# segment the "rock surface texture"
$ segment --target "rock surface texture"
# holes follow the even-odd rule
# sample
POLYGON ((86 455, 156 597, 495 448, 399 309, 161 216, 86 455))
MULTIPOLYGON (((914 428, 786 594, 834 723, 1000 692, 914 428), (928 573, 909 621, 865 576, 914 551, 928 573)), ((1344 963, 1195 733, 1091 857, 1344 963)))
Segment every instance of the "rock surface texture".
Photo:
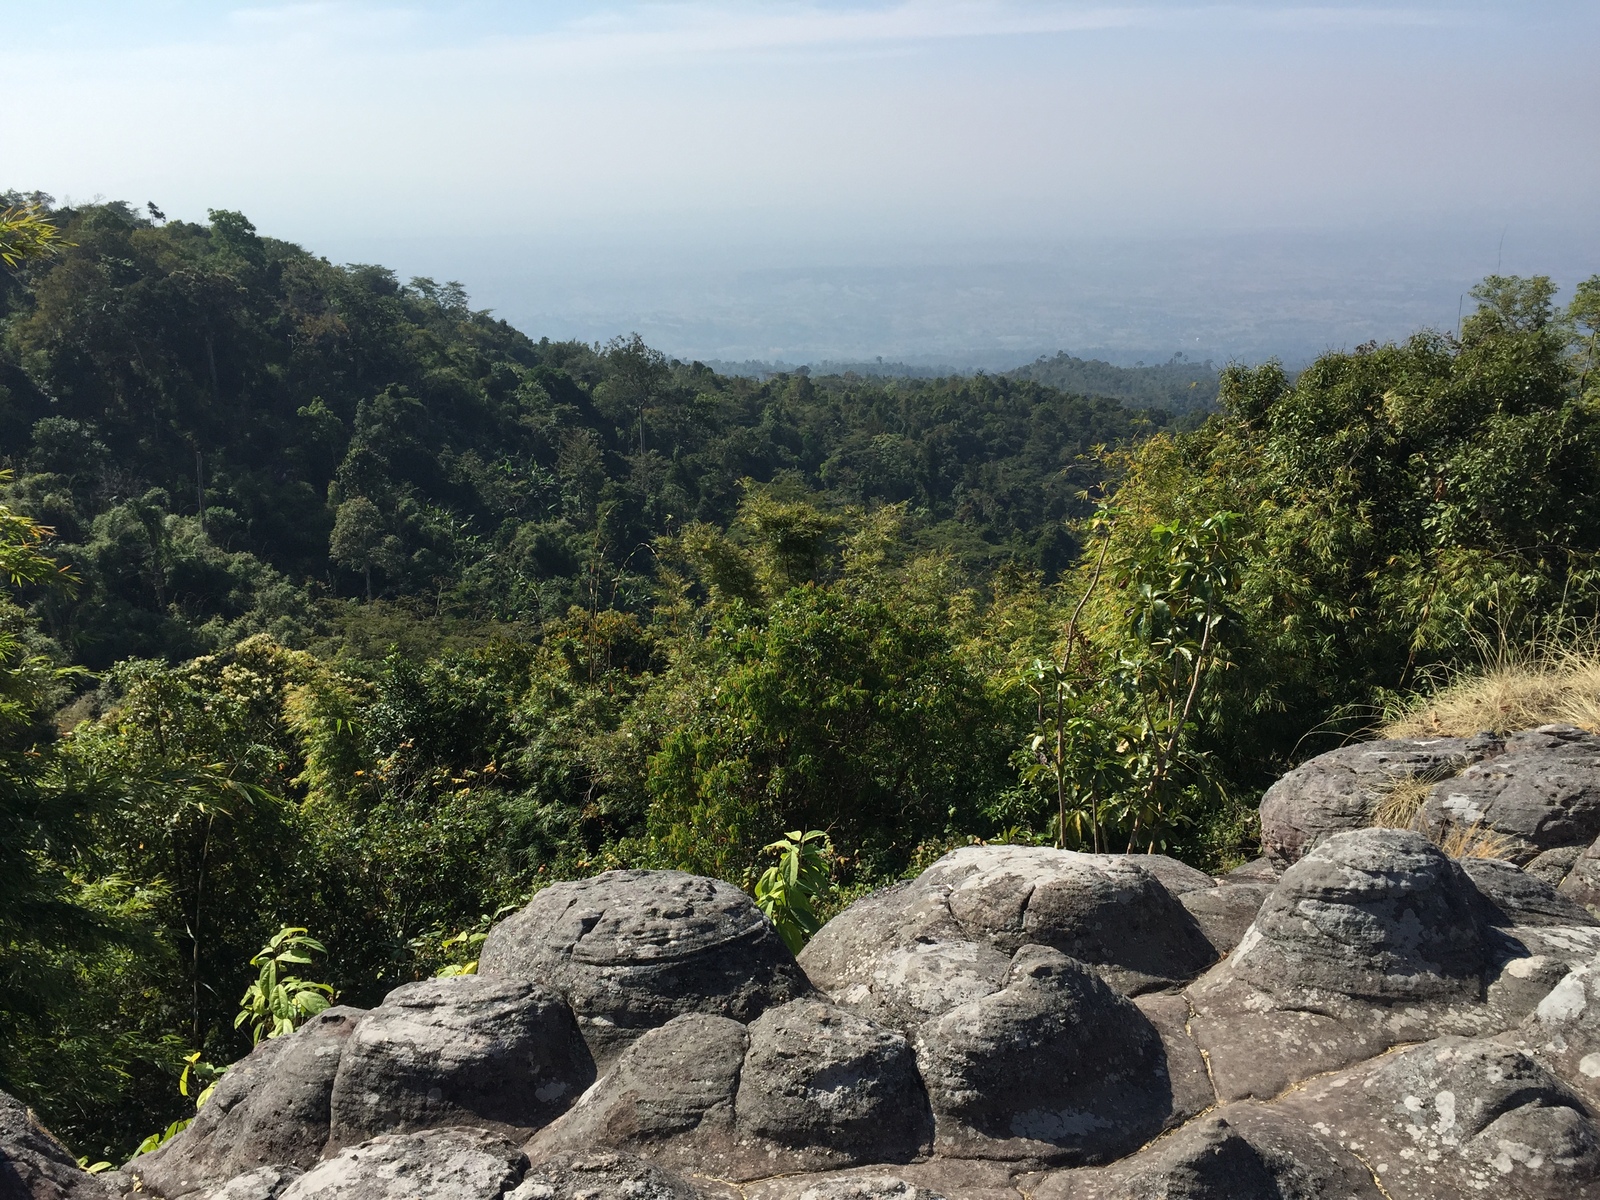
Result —
POLYGON ((749 1022, 769 1007, 795 999, 809 991, 808 982, 774 929, 744 892, 723 882, 672 871, 611 871, 589 879, 553 885, 539 892, 528 906, 493 928, 481 951, 479 974, 526 980, 558 991, 569 1003, 597 1061, 606 1066, 631 1040, 683 1013, 704 1012, 749 1022))
POLYGON ((549 888, 489 935, 480 975, 407 984, 369 1012, 337 1007, 234 1064, 188 1131, 112 1176, 88 1176, 19 1103, 0 1095, 0 1200, 401 1200, 1444 1200, 1600 1200, 1600 815, 1600 739, 1560 726, 1517 736, 1350 746, 1291 772, 1262 802, 1269 855, 1216 879, 1169 859, 987 845, 954 850, 915 879, 862 898, 830 922, 795 961, 749 899, 728 885, 673 872, 617 872, 549 888), (1386 790, 1406 781, 1426 800, 1413 831, 1364 827, 1386 790), (1502 857, 1450 857, 1472 844, 1502 857))
POLYGON ((1260 805, 1263 849, 1268 856, 1288 864, 1297 860, 1330 836, 1371 825, 1376 806, 1395 785, 1411 780, 1433 780, 1451 776, 1503 749, 1503 743, 1489 734, 1473 738, 1395 739, 1358 743, 1325 753, 1290 771, 1267 790, 1260 805))

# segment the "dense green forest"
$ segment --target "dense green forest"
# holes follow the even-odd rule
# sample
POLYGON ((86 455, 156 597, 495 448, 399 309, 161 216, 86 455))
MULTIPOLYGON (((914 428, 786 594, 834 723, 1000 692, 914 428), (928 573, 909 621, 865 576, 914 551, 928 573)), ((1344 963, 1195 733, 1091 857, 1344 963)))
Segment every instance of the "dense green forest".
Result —
POLYGON ((1439 670, 1471 659, 1476 636, 1519 636, 1595 615, 1600 505, 1599 279, 1558 310, 1549 280, 1490 278, 1461 332, 1326 356, 1290 383, 1275 364, 1222 371, 1218 414, 1141 408, 1020 378, 727 377, 625 338, 601 346, 533 340, 470 305, 462 287, 328 262, 220 211, 207 224, 167 223, 117 203, 58 209, 17 196, 1 225, 0 453, 6 457, 0 559, 12 582, 0 638, 0 1087, 26 1097, 81 1153, 116 1158, 193 1105, 176 1087, 187 1056, 226 1064, 250 1046, 234 1021, 256 951, 284 925, 308 927, 328 950, 310 969, 352 1004, 465 961, 487 916, 551 880, 621 866, 682 866, 752 887, 784 830, 825 830, 829 907, 975 838, 1172 853, 1218 869, 1253 854, 1253 800, 1285 764, 1359 731, 1439 670))
POLYGON ((1062 351, 1006 373, 1010 378, 1035 382, 1076 394, 1113 396, 1131 404, 1158 407, 1177 413, 1214 410, 1219 396, 1220 373, 1211 362, 1193 362, 1180 353, 1163 363, 1126 368, 1095 359, 1083 359, 1062 351))

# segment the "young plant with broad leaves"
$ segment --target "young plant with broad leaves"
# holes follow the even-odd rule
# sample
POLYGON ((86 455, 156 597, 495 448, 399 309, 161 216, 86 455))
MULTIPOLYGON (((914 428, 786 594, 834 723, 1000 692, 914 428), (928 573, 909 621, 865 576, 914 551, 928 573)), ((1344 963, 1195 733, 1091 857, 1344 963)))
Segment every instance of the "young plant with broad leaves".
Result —
POLYGON ((820 904, 831 887, 830 864, 834 851, 826 833, 815 830, 803 833, 796 829, 764 847, 763 854, 776 854, 779 860, 761 875, 755 886, 755 900, 762 912, 770 919, 791 952, 798 953, 810 937, 821 927, 820 904))
POLYGON ((286 926, 279 931, 250 962, 259 968, 258 979, 249 986, 241 1000, 241 1010, 235 1021, 235 1028, 250 1024, 253 1043, 290 1034, 308 1019, 329 1007, 335 994, 331 985, 303 979, 287 972, 287 968, 312 965, 311 953, 326 953, 325 945, 308 935, 307 928, 286 926))

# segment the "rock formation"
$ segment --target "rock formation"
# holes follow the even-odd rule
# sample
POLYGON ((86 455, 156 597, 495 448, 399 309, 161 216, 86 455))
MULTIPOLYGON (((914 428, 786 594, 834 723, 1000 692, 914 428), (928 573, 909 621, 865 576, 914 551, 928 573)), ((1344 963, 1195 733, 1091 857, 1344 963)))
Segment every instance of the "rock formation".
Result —
POLYGON ((0 1096, 0 1200, 111 1200, 132 1193, 168 1200, 1020 1200, 1419 1200, 1483 1194, 1503 1200, 1600 1200, 1600 853, 1600 739, 1560 726, 1511 737, 1375 743, 1336 751, 1290 772, 1262 800, 1265 858, 1217 879, 1160 856, 1087 855, 1032 847, 972 846, 949 853, 917 878, 863 898, 833 919, 795 960, 746 895, 729 885, 673 872, 618 871, 548 888, 489 935, 478 975, 408 983, 370 1011, 334 1008, 234 1064, 188 1130, 111 1176, 88 1176, 18 1102, 0 1096), (1413 830, 1368 828, 1387 787, 1429 789, 1413 830), (1448 856, 1477 837, 1497 858, 1448 856))

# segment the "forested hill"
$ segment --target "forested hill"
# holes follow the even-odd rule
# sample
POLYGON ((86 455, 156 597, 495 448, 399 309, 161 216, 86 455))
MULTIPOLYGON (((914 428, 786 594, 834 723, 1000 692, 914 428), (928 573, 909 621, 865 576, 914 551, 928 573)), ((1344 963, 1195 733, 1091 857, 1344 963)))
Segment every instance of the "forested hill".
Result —
POLYGON ((1550 278, 1487 278, 1459 329, 1324 356, 1291 381, 1276 364, 1223 370, 1216 413, 1178 418, 1066 393, 1038 379, 730 378, 624 338, 603 347, 536 341, 471 307, 461 288, 323 260, 218 211, 207 225, 155 222, 117 204, 0 210, 0 466, 0 567, 13 586, 0 603, 0 1089, 35 1106, 78 1152, 120 1161, 156 1129, 195 1113, 191 1084, 248 1052, 282 950, 302 991, 370 1006, 398 983, 471 968, 494 912, 553 881, 616 868, 679 868, 747 887, 797 943, 830 912, 975 840, 1173 854, 1217 872, 1256 853, 1255 796, 1298 757, 1341 741, 1494 645, 1566 646, 1600 620, 1600 276, 1558 307, 1550 278))
POLYGON ((665 358, 634 337, 601 346, 537 341, 471 306, 460 285, 400 280, 381 266, 337 266, 297 246, 260 235, 241 213, 216 212, 210 225, 155 222, 117 203, 56 211, 66 248, 26 266, 5 284, 6 350, 0 361, 0 447, 14 476, 6 501, 58 530, 57 552, 85 580, 76 602, 48 609, 49 632, 77 659, 97 668, 129 655, 181 658, 265 629, 293 643, 315 626, 314 603, 335 597, 409 598, 434 615, 535 622, 595 601, 637 606, 648 593, 652 540, 695 520, 726 527, 748 482, 815 496, 824 507, 904 502, 914 543, 951 549, 971 572, 1004 560, 1056 573, 1073 554, 1061 518, 1086 512, 1076 495, 1099 477, 1085 457, 1096 444, 1127 442, 1170 418, 1020 379, 735 378, 665 358))
POLYGON ((1059 351, 1054 357, 1044 357, 1008 373, 1008 378, 1035 382, 1077 394, 1112 397, 1134 405, 1155 406, 1179 413, 1215 410, 1219 398, 1220 372, 1210 361, 1195 363, 1178 354, 1165 363, 1124 368, 1101 360, 1083 359, 1059 351))

